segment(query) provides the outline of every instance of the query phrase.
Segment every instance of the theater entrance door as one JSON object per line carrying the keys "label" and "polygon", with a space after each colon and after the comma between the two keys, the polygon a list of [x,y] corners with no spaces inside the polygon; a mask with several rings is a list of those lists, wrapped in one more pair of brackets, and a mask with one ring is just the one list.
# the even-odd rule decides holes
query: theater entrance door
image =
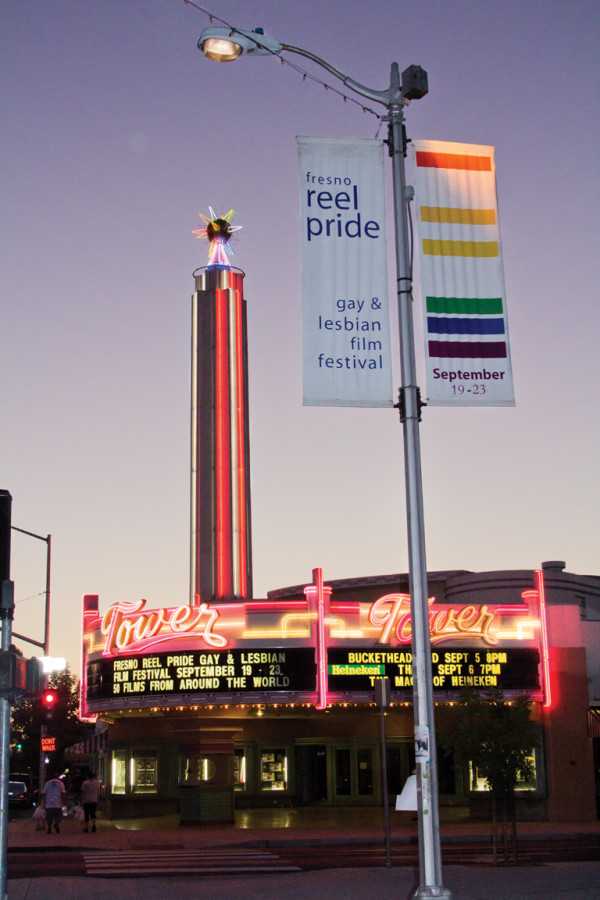
{"label": "theater entrance door", "polygon": [[307,744],[296,746],[296,755],[297,798],[299,805],[324,804],[328,803],[327,752],[327,746],[323,744]]}

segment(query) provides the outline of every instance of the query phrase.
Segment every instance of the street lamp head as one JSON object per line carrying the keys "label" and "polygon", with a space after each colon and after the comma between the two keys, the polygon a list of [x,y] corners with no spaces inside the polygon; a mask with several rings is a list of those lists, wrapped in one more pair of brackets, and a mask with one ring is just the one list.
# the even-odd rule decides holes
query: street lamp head
{"label": "street lamp head", "polygon": [[249,55],[265,55],[277,53],[282,49],[282,44],[270,36],[264,34],[263,29],[259,28],[247,31],[221,26],[211,26],[203,30],[198,40],[197,47],[210,59],[217,62],[228,62],[237,60],[243,53]]}

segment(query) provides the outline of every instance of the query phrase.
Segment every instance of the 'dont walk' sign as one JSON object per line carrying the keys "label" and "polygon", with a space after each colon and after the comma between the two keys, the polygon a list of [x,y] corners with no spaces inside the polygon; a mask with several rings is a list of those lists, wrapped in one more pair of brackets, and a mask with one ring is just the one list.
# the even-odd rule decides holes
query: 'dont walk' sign
{"label": "'dont walk' sign", "polygon": [[412,144],[415,167],[415,201],[419,236],[418,245],[425,319],[425,353],[427,372],[428,402],[433,405],[458,406],[493,406],[514,405],[514,399],[504,281],[496,195],[494,147],[439,141],[416,141]]}

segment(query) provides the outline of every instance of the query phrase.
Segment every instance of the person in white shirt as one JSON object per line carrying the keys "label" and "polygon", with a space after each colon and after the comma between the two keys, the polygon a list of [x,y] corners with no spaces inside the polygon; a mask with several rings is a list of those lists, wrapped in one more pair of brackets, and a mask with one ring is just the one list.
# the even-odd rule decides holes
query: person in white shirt
{"label": "person in white shirt", "polygon": [[64,783],[60,778],[54,776],[45,782],[43,790],[43,803],[46,813],[47,833],[50,834],[53,826],[56,833],[60,833],[60,824],[62,817],[62,810],[66,793]]}

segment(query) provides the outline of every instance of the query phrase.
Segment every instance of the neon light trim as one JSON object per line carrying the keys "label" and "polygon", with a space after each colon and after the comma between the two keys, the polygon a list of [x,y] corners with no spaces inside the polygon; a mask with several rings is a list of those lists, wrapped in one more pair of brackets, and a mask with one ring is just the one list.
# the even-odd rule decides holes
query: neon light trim
{"label": "neon light trim", "polygon": [[493,610],[499,614],[520,615],[518,614],[529,615],[530,613],[530,608],[528,604],[514,604],[512,605],[494,605]]}
{"label": "neon light trim", "polygon": [[306,609],[307,605],[306,601],[292,601],[284,600],[280,601],[274,600],[259,601],[251,600],[243,604],[237,604],[248,610],[274,610],[278,611],[296,609]]}
{"label": "neon light trim", "polygon": [[327,709],[328,700],[327,653],[327,647],[325,629],[325,606],[331,594],[331,588],[323,586],[323,572],[321,568],[314,568],[313,573],[313,584],[305,588],[305,595],[314,612],[316,606],[316,617],[317,621],[316,634],[316,645],[315,650],[317,670],[317,701],[315,708],[319,710]]}
{"label": "neon light trim", "polygon": [[[255,628],[247,629],[243,632],[242,637],[251,640],[268,638],[279,639],[302,638],[310,638],[310,622],[317,620],[317,613],[313,612],[305,612],[303,613],[288,613],[282,616],[278,625],[268,628],[259,629]],[[294,629],[290,623],[303,622],[307,623],[307,628]]]}
{"label": "neon light trim", "polygon": [[195,294],[192,301],[192,326],[191,393],[191,438],[190,442],[191,458],[191,492],[190,515],[190,559],[191,563],[190,582],[190,605],[199,605],[200,598],[197,592],[199,579],[198,575],[199,563],[197,551],[204,535],[199,535],[198,510],[198,402],[197,394],[198,310],[197,298]]}
{"label": "neon light trim", "polygon": [[223,475],[221,462],[222,446],[222,396],[223,392],[222,373],[222,325],[220,312],[219,293],[217,290],[215,301],[215,429],[215,466],[217,502],[215,539],[216,551],[216,594],[220,597],[223,583],[222,569],[223,561],[220,551],[223,509],[222,510],[223,487]]}
{"label": "neon light trim", "polygon": [[547,614],[545,592],[545,584],[544,573],[542,569],[537,569],[534,574],[539,606],[539,613],[541,625],[541,640],[543,667],[544,695],[544,708],[549,709],[552,705],[552,696],[550,672],[549,641],[547,623]]}
{"label": "neon light trim", "polygon": [[240,582],[239,592],[242,597],[246,597],[248,592],[248,556],[247,552],[248,532],[246,486],[246,478],[245,409],[246,396],[244,380],[243,349],[243,300],[240,292],[236,290],[236,305],[235,309],[236,331],[236,347],[237,420],[238,468],[239,548]]}
{"label": "neon light trim", "polygon": [[230,506],[231,494],[230,471],[230,448],[228,386],[227,295],[226,290],[217,289],[215,293],[216,311],[215,341],[216,359],[216,392],[215,403],[217,420],[216,425],[216,439],[215,466],[217,471],[216,486],[217,493],[216,554],[217,582],[216,595],[220,598],[230,596],[232,592],[231,575],[231,517]]}
{"label": "neon light trim", "polygon": [[236,335],[237,324],[236,307],[236,291],[229,289],[228,312],[229,336],[228,346],[229,360],[228,372],[229,378],[229,432],[231,500],[231,548],[232,570],[232,594],[240,597],[240,521],[239,494],[239,444],[238,425],[239,403],[236,355],[237,344]]}

